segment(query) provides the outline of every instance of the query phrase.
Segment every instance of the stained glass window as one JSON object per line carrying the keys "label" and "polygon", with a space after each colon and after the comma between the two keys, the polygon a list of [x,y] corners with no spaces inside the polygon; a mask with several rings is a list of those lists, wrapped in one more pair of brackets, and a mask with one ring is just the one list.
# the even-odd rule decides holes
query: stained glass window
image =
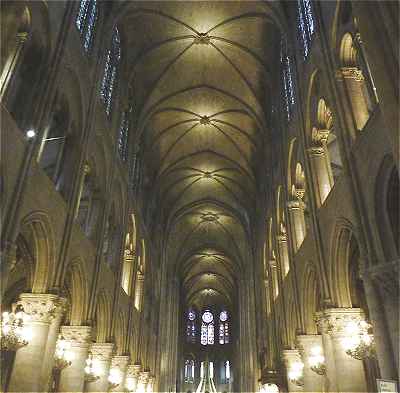
{"label": "stained glass window", "polygon": [[186,333],[187,341],[191,343],[195,343],[196,339],[196,324],[195,322],[196,318],[196,314],[194,310],[190,309],[188,312],[187,319],[187,326]]}
{"label": "stained glass window", "polygon": [[194,382],[194,378],[195,364],[193,359],[187,359],[185,362],[184,376],[186,384],[187,383],[192,383]]}
{"label": "stained glass window", "polygon": [[298,30],[300,41],[302,46],[303,56],[305,60],[309,54],[310,46],[311,48],[312,37],[315,31],[315,24],[313,12],[312,7],[312,0],[298,0]]}
{"label": "stained glass window", "polygon": [[105,106],[106,113],[109,116],[111,112],[113,100],[113,95],[115,87],[117,80],[118,66],[120,61],[121,55],[121,47],[119,31],[115,26],[112,38],[111,46],[108,51],[105,65],[103,77],[100,90],[100,94]]}
{"label": "stained glass window", "polygon": [[127,161],[128,145],[129,129],[130,123],[130,119],[129,119],[132,108],[129,108],[129,109],[123,112],[122,114],[120,126],[119,130],[118,143],[118,150],[120,157],[123,161]]}
{"label": "stained glass window", "polygon": [[288,52],[286,39],[282,39],[281,44],[281,63],[283,90],[283,95],[286,114],[288,122],[290,120],[292,115],[293,109],[295,103],[294,90],[291,65],[291,60]]}
{"label": "stained glass window", "polygon": [[201,344],[204,345],[213,345],[214,343],[214,321],[213,314],[208,310],[207,310],[203,313],[202,317],[201,334]]}
{"label": "stained glass window", "polygon": [[225,344],[229,343],[229,316],[227,312],[228,311],[223,311],[220,313],[219,320],[220,320],[219,327],[219,343],[221,344]]}
{"label": "stained glass window", "polygon": [[96,25],[97,17],[97,0],[81,0],[79,6],[79,10],[77,14],[75,23],[81,35],[85,51],[87,52],[91,49]]}

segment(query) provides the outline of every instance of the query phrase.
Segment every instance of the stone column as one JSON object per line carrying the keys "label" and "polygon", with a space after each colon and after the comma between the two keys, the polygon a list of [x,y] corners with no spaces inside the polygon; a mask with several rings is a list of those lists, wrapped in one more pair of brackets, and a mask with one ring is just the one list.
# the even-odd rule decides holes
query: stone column
{"label": "stone column", "polygon": [[42,368],[44,364],[49,333],[51,324],[57,312],[59,305],[59,300],[58,296],[49,294],[38,294],[22,293],[17,305],[23,307],[24,311],[30,317],[29,321],[25,322],[25,326],[31,331],[31,338],[28,345],[19,349],[16,353],[15,360],[10,380],[9,389],[10,392],[37,392],[46,391],[47,386],[44,386],[42,376]]}
{"label": "stone column", "polygon": [[149,371],[143,371],[141,372],[140,372],[138,384],[137,389],[137,393],[145,393],[147,389],[147,384],[149,379],[150,373]]}
{"label": "stone column", "polygon": [[342,67],[341,71],[351,103],[352,107],[352,111],[357,129],[362,130],[369,118],[369,114],[368,107],[365,95],[364,86],[365,82],[364,77],[361,70],[356,67]]}
{"label": "stone column", "polygon": [[282,352],[282,356],[285,364],[287,381],[288,387],[288,392],[301,392],[305,391],[302,386],[296,384],[292,381],[290,380],[288,375],[290,370],[295,363],[301,363],[301,357],[298,349],[291,349],[289,350],[283,350]]}
{"label": "stone column", "polygon": [[88,356],[88,351],[91,340],[91,327],[87,326],[61,326],[61,334],[65,339],[71,343],[71,348],[70,350],[73,354],[72,364],[68,367],[61,371],[59,386],[59,392],[82,392],[84,388],[84,369],[86,365],[86,360]]}
{"label": "stone column", "polygon": [[315,347],[319,347],[322,349],[322,335],[300,335],[296,337],[302,361],[304,364],[303,374],[304,378],[304,392],[324,392],[324,382],[325,378],[324,375],[320,375],[313,371],[309,362],[309,357],[313,355],[312,350]]}
{"label": "stone column", "polygon": [[269,262],[270,269],[271,273],[272,280],[273,300],[275,301],[279,294],[279,290],[278,271],[277,265],[275,259],[271,259]]}
{"label": "stone column", "polygon": [[134,301],[135,307],[137,310],[141,310],[143,301],[143,292],[144,280],[144,276],[142,273],[138,272],[136,281],[135,286],[135,297]]}
{"label": "stone column", "polygon": [[[84,164],[83,168],[83,172],[80,180],[78,192],[76,204],[76,209],[74,215],[75,220],[78,216],[80,204],[80,201],[82,196],[85,180],[86,176],[90,173],[90,167],[88,164]],[[87,214],[91,213],[89,212],[89,210]]]}
{"label": "stone column", "polygon": [[277,236],[278,247],[279,249],[280,264],[282,272],[282,279],[284,279],[289,271],[290,267],[289,262],[289,257],[288,248],[287,237],[286,233],[281,233],[281,234]]}
{"label": "stone column", "polygon": [[93,356],[93,360],[99,365],[100,377],[99,379],[93,382],[86,382],[85,387],[85,391],[90,392],[108,392],[108,386],[109,382],[108,380],[111,361],[112,354],[114,347],[114,343],[95,343],[91,346],[90,350]]}
{"label": "stone column", "polygon": [[119,369],[120,374],[121,378],[121,383],[115,388],[111,389],[111,391],[119,392],[123,392],[126,391],[125,384],[127,369],[129,361],[129,356],[114,356],[111,361],[111,369],[115,368]]}
{"label": "stone column", "polygon": [[292,200],[287,203],[290,217],[292,237],[293,240],[294,252],[298,250],[303,242],[306,235],[306,230],[305,219],[304,215],[305,205],[303,201],[299,200]]}
{"label": "stone column", "polygon": [[319,329],[322,333],[323,348],[326,360],[327,373],[327,377],[329,385],[329,391],[336,392],[367,392],[366,380],[362,361],[354,359],[345,352],[342,342],[346,336],[345,329],[346,325],[351,322],[358,322],[364,319],[363,310],[356,308],[336,308],[334,309],[328,309],[318,314],[317,321]]}
{"label": "stone column", "polygon": [[131,392],[135,392],[137,388],[140,373],[142,368],[140,364],[134,364],[132,365],[128,365],[126,375],[125,386],[127,390]]}
{"label": "stone column", "polygon": [[327,157],[326,151],[323,147],[315,146],[308,149],[308,154],[310,159],[310,163],[312,168],[312,179],[314,184],[315,192],[316,190],[317,207],[321,206],[330,192],[333,186],[333,177],[328,156]]}

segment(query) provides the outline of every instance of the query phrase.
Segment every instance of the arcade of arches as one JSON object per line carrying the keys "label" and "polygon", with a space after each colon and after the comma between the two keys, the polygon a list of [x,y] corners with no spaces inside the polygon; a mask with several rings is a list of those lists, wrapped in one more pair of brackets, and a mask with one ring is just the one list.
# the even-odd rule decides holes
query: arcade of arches
{"label": "arcade of arches", "polygon": [[398,270],[400,254],[398,109],[399,105],[399,2],[363,0],[217,1],[5,0],[1,2],[1,61],[0,65],[1,141],[0,187],[2,218],[1,239],[1,378],[2,392],[206,392],[211,385],[214,392],[378,392],[381,380],[398,381],[399,315]]}

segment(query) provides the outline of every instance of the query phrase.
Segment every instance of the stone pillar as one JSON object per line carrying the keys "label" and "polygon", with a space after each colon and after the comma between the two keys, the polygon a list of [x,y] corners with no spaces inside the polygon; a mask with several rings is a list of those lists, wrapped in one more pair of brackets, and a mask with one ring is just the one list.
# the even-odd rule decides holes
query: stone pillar
{"label": "stone pillar", "polygon": [[356,126],[357,130],[362,130],[369,118],[369,114],[367,102],[365,95],[366,91],[365,86],[364,87],[365,82],[364,77],[361,70],[356,67],[342,67],[341,71],[351,103],[352,107],[352,111]]}
{"label": "stone pillar", "polygon": [[112,354],[114,347],[114,343],[95,343],[91,346],[90,350],[93,356],[93,360],[98,363],[100,371],[100,378],[93,382],[86,382],[85,387],[85,391],[90,392],[108,392],[108,386],[109,382],[108,380],[111,361]]}
{"label": "stone pillar", "polygon": [[126,375],[125,386],[127,390],[131,392],[135,392],[137,388],[139,378],[142,366],[139,364],[135,364],[133,365],[128,365]]}
{"label": "stone pillar", "polygon": [[296,349],[292,349],[288,350],[283,350],[282,352],[282,356],[285,364],[287,381],[288,387],[288,392],[301,392],[305,391],[302,386],[299,385],[290,380],[288,375],[290,370],[295,363],[301,363],[301,357],[299,351]]}
{"label": "stone pillar", "polygon": [[293,240],[294,252],[298,250],[303,242],[306,235],[306,227],[304,214],[305,206],[304,202],[300,200],[292,200],[287,203],[290,217],[292,237]]}
{"label": "stone pillar", "polygon": [[28,345],[19,349],[16,353],[15,360],[10,380],[9,389],[10,392],[37,392],[46,391],[48,387],[43,384],[42,372],[44,364],[48,365],[45,358],[50,326],[57,312],[59,305],[59,300],[58,296],[49,294],[36,294],[24,293],[20,295],[20,299],[17,304],[23,308],[25,312],[31,319],[24,324],[31,331],[31,338]]}
{"label": "stone pillar", "polygon": [[46,386],[44,387],[50,388],[53,373],[54,359],[54,355],[57,342],[59,335],[59,331],[62,318],[64,313],[65,313],[67,301],[63,298],[59,298],[54,301],[55,307],[53,313],[53,317],[50,324],[48,332],[46,347],[44,357],[42,361],[41,386]]}
{"label": "stone pillar", "polygon": [[88,356],[88,351],[91,340],[91,327],[87,326],[61,326],[61,335],[72,344],[70,350],[73,354],[72,364],[68,367],[61,371],[59,386],[59,392],[82,392],[84,388],[84,369],[86,365],[86,360]]}
{"label": "stone pillar", "polygon": [[271,259],[269,262],[270,269],[271,273],[272,280],[273,300],[275,301],[279,294],[279,289],[278,270],[277,265],[275,259]]}
{"label": "stone pillar", "polygon": [[364,319],[363,310],[356,308],[337,308],[333,309],[328,309],[318,314],[317,321],[319,329],[322,333],[323,348],[326,360],[327,373],[327,377],[329,385],[329,391],[336,392],[367,392],[366,380],[362,361],[354,359],[345,352],[342,342],[344,337],[346,337],[345,328],[348,323],[353,322],[358,322]]}
{"label": "stone pillar", "polygon": [[115,368],[119,369],[120,374],[121,378],[121,383],[115,388],[111,389],[111,391],[119,392],[123,392],[126,391],[125,384],[127,369],[129,361],[129,356],[114,356],[111,361],[111,369]]}
{"label": "stone pillar", "polygon": [[282,279],[284,279],[288,273],[290,269],[289,258],[288,248],[287,237],[286,233],[281,233],[281,234],[277,236],[278,247],[279,249],[280,264],[282,272]]}
{"label": "stone pillar", "polygon": [[297,341],[302,361],[304,364],[303,374],[304,378],[304,392],[322,392],[326,391],[324,388],[324,382],[325,378],[324,375],[320,375],[313,371],[309,362],[309,357],[313,355],[312,350],[315,347],[319,347],[322,349],[322,335],[297,335]]}
{"label": "stone pillar", "polygon": [[135,300],[134,298],[135,307],[137,310],[141,310],[142,306],[143,298],[144,275],[142,273],[138,272],[136,281],[135,286]]}
{"label": "stone pillar", "polygon": [[148,371],[143,371],[141,372],[140,372],[138,384],[137,389],[137,393],[145,393],[147,389],[147,385],[150,374],[150,372]]}
{"label": "stone pillar", "polygon": [[310,160],[310,162],[312,169],[312,179],[314,184],[315,192],[316,190],[317,207],[321,206],[330,192],[334,184],[332,172],[328,156],[327,155],[327,150],[322,147],[316,146],[307,149]]}

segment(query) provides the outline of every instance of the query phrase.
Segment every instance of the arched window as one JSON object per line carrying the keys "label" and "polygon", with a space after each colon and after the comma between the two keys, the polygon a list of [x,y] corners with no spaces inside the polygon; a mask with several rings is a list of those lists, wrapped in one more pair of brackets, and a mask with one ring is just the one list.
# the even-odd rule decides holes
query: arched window
{"label": "arched window", "polygon": [[121,159],[124,163],[127,159],[128,150],[128,146],[129,126],[130,126],[129,117],[132,110],[131,106],[129,109],[124,111],[122,115],[119,131],[118,140],[118,152]]}
{"label": "arched window", "polygon": [[219,324],[219,343],[221,344],[225,344],[229,343],[229,317],[228,312],[224,310],[220,313],[219,318],[220,323]]}
{"label": "arched window", "polygon": [[214,343],[214,319],[213,315],[210,310],[206,310],[203,314],[202,316],[201,335],[201,344],[204,345],[213,345]]}
{"label": "arched window", "polygon": [[187,326],[186,333],[187,341],[191,343],[195,343],[196,339],[196,315],[195,310],[191,309],[188,311],[187,318]]}
{"label": "arched window", "polygon": [[222,384],[229,384],[230,382],[231,377],[230,366],[230,361],[228,360],[224,361],[223,361],[221,365],[221,377],[220,379]]}
{"label": "arched window", "polygon": [[291,65],[291,61],[288,52],[286,39],[281,39],[281,67],[283,88],[283,92],[284,104],[286,112],[287,120],[290,121],[292,115],[293,109],[295,102],[293,81],[292,74]]}
{"label": "arched window", "polygon": [[313,13],[312,8],[312,4],[311,0],[298,0],[298,32],[303,54],[304,59],[306,59],[309,53],[312,41],[312,37],[315,32],[315,25]]}
{"label": "arched window", "polygon": [[119,32],[117,27],[115,27],[114,30],[110,49],[108,50],[100,92],[101,97],[104,103],[106,112],[109,117],[112,107],[113,97],[113,93],[115,88],[117,77],[118,67],[121,56],[121,52],[120,37]]}
{"label": "arched window", "polygon": [[97,18],[97,0],[81,0],[79,6],[79,10],[75,22],[77,27],[80,32],[83,43],[84,48],[87,53],[90,50],[92,46],[95,30]]}
{"label": "arched window", "polygon": [[185,383],[194,383],[194,379],[195,363],[193,359],[189,359],[185,360],[184,379]]}

